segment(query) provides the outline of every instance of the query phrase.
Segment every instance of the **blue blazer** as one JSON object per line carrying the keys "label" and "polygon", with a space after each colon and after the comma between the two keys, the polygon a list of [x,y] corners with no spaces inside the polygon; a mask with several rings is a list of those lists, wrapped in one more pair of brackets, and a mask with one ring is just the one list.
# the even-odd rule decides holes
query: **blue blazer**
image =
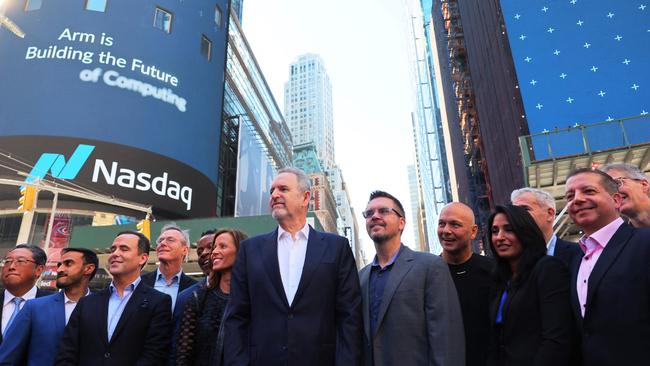
{"label": "blue blazer", "polygon": [[0,365],[32,365],[36,366],[53,365],[59,347],[59,343],[65,327],[64,295],[62,291],[51,295],[37,298],[26,302],[24,306],[5,333],[5,338],[0,347]]}
{"label": "blue blazer", "polygon": [[281,277],[277,253],[278,230],[245,240],[239,249],[231,280],[231,296],[225,324],[224,365],[262,365],[266,366],[295,365],[323,366],[328,365],[359,366],[363,335],[363,327],[360,286],[353,256],[347,239],[336,235],[318,232],[310,228],[305,260],[297,291],[293,303],[288,304]]}

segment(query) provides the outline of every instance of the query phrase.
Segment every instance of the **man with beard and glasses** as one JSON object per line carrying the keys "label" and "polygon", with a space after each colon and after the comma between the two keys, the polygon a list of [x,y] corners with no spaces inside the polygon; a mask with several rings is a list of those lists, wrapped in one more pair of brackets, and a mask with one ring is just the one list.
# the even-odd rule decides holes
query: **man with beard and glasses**
{"label": "man with beard and glasses", "polygon": [[0,365],[28,365],[38,366],[53,365],[59,346],[60,340],[71,314],[80,298],[89,294],[88,286],[98,269],[98,257],[92,250],[81,248],[63,248],[61,258],[57,266],[57,276],[56,285],[61,291],[55,294],[28,301],[12,323],[6,334],[6,338],[0,347]]}
{"label": "man with beard and glasses", "polygon": [[294,168],[283,168],[271,185],[269,205],[274,219],[278,222],[278,228],[272,232],[247,239],[241,243],[232,274],[230,302],[226,317],[224,358],[226,365],[307,365],[316,366],[337,365],[354,366],[359,364],[362,338],[361,300],[358,277],[352,252],[347,239],[337,235],[316,231],[307,224],[307,213],[311,196],[309,177],[301,170]]}
{"label": "man with beard and glasses", "polygon": [[394,196],[382,191],[371,192],[369,201],[363,215],[366,221],[366,229],[375,246],[376,255],[372,263],[360,271],[365,332],[364,365],[387,365],[441,365],[465,366],[465,344],[462,317],[457,294],[448,268],[442,259],[431,254],[413,251],[401,243],[401,235],[405,226],[404,210],[402,205]]}
{"label": "man with beard and glasses", "polygon": [[489,317],[489,311],[494,285],[492,274],[496,263],[492,259],[472,252],[472,242],[476,237],[478,230],[472,209],[463,203],[457,202],[451,202],[441,210],[438,222],[437,234],[443,250],[441,257],[447,263],[457,291],[462,312],[465,335],[466,355],[466,366],[478,366],[485,365],[488,352],[487,350],[490,326]]}

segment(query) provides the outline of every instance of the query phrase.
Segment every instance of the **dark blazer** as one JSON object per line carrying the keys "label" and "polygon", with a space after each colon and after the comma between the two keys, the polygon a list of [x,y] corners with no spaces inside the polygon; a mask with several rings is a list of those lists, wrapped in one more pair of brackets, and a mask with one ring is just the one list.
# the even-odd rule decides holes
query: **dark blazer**
{"label": "dark blazer", "polygon": [[292,306],[288,304],[282,283],[277,256],[278,230],[242,241],[231,279],[231,297],[225,325],[225,347],[224,356],[226,365],[308,365],[313,366],[328,365],[354,366],[359,364],[363,329],[359,283],[353,256],[347,239],[336,235],[316,231],[310,227],[305,260],[299,285]]}
{"label": "dark blazer", "polygon": [[[55,292],[43,290],[37,288],[36,296],[35,297],[37,298],[47,296],[52,294]],[[2,304],[4,304],[4,289],[3,289],[1,290],[0,291],[0,319],[2,319],[2,316],[3,308]],[[3,336],[0,332],[0,342],[1,344],[3,340]]]}
{"label": "dark blazer", "polygon": [[118,366],[135,365],[165,365],[169,354],[171,334],[171,296],[156,291],[141,282],[136,288],[128,301],[109,342],[107,332],[107,318],[110,293],[108,288],[100,292],[92,294],[81,299],[72,314],[64,333],[55,365],[114,365]]}
{"label": "dark blazer", "polygon": [[584,319],[581,314],[576,289],[577,275],[581,259],[575,257],[572,263],[571,298],[581,340],[583,361],[585,366],[599,366],[624,364],[628,366],[649,365],[650,355],[650,228],[636,229],[624,222],[604,248],[588,280],[587,304]]}
{"label": "dark blazer", "polygon": [[363,357],[365,365],[402,365],[417,366],[438,365],[465,366],[465,344],[462,316],[455,287],[447,265],[441,258],[428,253],[416,252],[405,246],[391,269],[380,305],[375,334],[370,335],[369,294],[370,264],[360,271],[360,277],[363,301],[363,314],[365,334],[365,344]]}
{"label": "dark blazer", "polygon": [[568,267],[571,263],[574,256],[582,257],[583,253],[581,249],[577,243],[574,243],[558,238],[557,237],[554,254],[553,256],[561,260]]}
{"label": "dark blazer", "polygon": [[[180,277],[178,294],[176,300],[175,307],[178,303],[179,297],[178,295],[184,290],[197,283],[198,282],[189,276],[188,276],[183,272],[181,272],[181,277]],[[153,288],[155,284],[157,271],[153,271],[142,275],[142,283],[143,283]],[[182,308],[181,311],[182,314]]]}
{"label": "dark blazer", "polygon": [[488,365],[529,366],[551,365],[556,366],[569,365],[571,354],[571,338],[573,334],[573,327],[569,296],[569,276],[567,267],[556,257],[544,256],[538,261],[528,277],[510,287],[502,313],[502,324],[498,326],[495,322],[503,288],[499,289],[492,303],[490,310],[491,332]]}

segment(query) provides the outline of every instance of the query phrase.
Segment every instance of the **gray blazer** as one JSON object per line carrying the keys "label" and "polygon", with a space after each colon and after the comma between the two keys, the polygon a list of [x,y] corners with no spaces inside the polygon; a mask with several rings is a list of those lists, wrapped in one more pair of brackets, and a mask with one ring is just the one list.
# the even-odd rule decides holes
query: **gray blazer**
{"label": "gray blazer", "polygon": [[363,359],[365,365],[394,365],[425,366],[429,365],[444,366],[465,366],[464,331],[461,312],[456,290],[447,265],[442,259],[429,253],[415,252],[405,246],[392,268],[381,301],[375,334],[370,335],[369,308],[369,284],[371,265],[367,265],[359,272],[362,292],[365,339]]}

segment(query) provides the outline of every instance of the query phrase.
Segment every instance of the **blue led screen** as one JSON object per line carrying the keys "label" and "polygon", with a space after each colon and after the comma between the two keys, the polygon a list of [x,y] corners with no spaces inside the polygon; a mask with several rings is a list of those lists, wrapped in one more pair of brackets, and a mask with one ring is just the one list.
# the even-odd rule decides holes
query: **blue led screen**
{"label": "blue led screen", "polygon": [[[642,2],[603,0],[566,0],[558,1],[526,0],[502,0],[501,4],[531,135],[532,134],[616,120],[622,118],[645,116],[650,112],[650,69],[647,64],[650,56],[650,8]],[[590,150],[606,149],[650,140],[650,119],[641,117],[642,124],[636,121],[624,123],[625,131],[616,123],[586,130]],[[553,137],[553,155],[578,153],[582,151],[580,131],[576,130]],[[544,135],[534,138],[535,154],[539,159],[548,156]]]}

